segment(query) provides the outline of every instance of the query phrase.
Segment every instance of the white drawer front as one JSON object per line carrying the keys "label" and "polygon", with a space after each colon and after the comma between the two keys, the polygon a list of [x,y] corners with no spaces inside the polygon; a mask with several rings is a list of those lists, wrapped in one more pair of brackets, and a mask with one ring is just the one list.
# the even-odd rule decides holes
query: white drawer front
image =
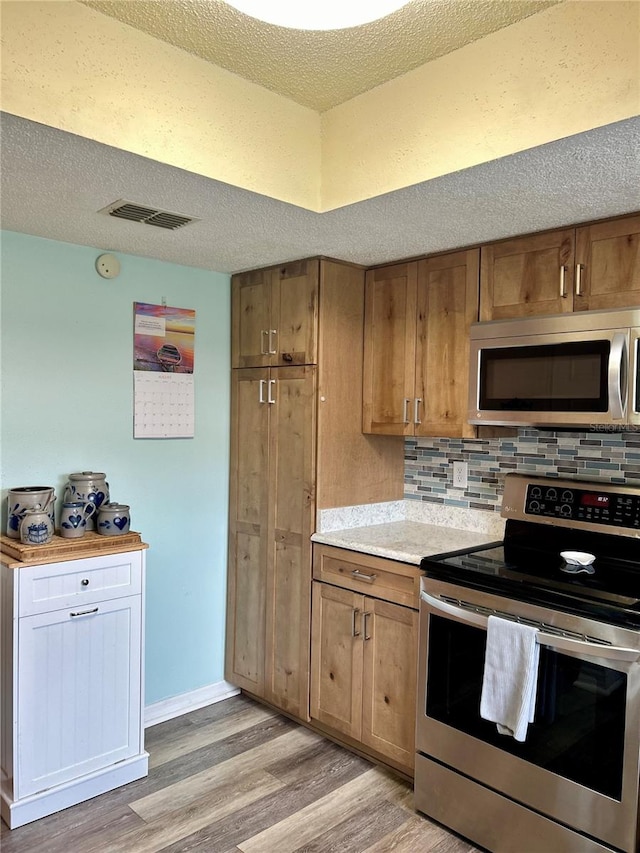
{"label": "white drawer front", "polygon": [[93,602],[140,594],[142,583],[142,552],[137,551],[113,555],[34,566],[17,569],[19,586],[19,615],[24,616],[72,607],[79,607]]}

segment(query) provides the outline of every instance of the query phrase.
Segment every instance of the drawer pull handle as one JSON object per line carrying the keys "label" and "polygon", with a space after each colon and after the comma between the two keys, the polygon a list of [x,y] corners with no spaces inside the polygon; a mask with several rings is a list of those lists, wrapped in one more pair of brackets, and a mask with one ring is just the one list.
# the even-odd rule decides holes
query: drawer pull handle
{"label": "drawer pull handle", "polygon": [[70,615],[71,618],[80,617],[97,613],[99,610],[98,606],[92,609],[84,611],[76,612],[71,612]]}
{"label": "drawer pull handle", "polygon": [[377,574],[367,574],[358,570],[353,570],[351,573],[352,577],[356,579],[365,581],[369,583],[373,583],[377,578]]}
{"label": "drawer pull handle", "polygon": [[81,581],[81,585],[85,587],[89,585],[89,579],[87,578],[83,578]]}
{"label": "drawer pull handle", "polygon": [[358,608],[352,610],[352,637],[356,637],[360,636],[360,631],[356,631],[356,617],[360,612]]}

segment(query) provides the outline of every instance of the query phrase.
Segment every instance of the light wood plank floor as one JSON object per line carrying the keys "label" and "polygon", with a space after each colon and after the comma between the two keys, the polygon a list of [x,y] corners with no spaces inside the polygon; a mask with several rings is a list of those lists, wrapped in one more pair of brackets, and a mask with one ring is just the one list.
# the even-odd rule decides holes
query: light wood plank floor
{"label": "light wood plank floor", "polygon": [[475,847],[418,814],[413,809],[411,788],[406,782],[242,696],[238,696],[147,729],[145,743],[150,754],[150,776],[11,832],[2,822],[0,833],[0,850],[4,853],[192,853],[411,853],[473,853]]}

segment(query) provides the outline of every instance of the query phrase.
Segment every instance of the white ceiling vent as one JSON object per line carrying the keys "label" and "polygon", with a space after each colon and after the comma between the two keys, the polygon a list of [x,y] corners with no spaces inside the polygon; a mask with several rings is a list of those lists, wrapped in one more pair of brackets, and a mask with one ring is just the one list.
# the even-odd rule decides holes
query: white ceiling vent
{"label": "white ceiling vent", "polygon": [[105,214],[115,217],[171,230],[175,230],[198,220],[196,218],[144,206],[136,203],[119,200],[98,211]]}

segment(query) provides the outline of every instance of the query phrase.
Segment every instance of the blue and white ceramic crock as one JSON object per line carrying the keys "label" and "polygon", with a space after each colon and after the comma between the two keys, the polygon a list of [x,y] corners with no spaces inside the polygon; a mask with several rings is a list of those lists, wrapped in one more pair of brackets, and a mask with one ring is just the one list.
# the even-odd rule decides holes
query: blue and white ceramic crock
{"label": "blue and white ceramic crock", "polygon": [[13,539],[20,539],[20,524],[27,510],[38,507],[46,511],[53,525],[54,523],[54,507],[55,493],[53,487],[35,486],[27,486],[10,489],[8,493],[8,505],[7,536]]}
{"label": "blue and white ceramic crock", "polygon": [[130,510],[129,506],[112,502],[102,506],[97,513],[97,533],[108,536],[115,536],[122,535],[129,532],[130,524]]}
{"label": "blue and white ceramic crock", "polygon": [[[109,502],[109,486],[104,473],[85,471],[69,474],[69,479],[64,491],[63,502],[70,502],[81,501],[94,503],[97,512],[101,506]],[[86,519],[86,530],[95,530],[95,522],[96,514]]]}

